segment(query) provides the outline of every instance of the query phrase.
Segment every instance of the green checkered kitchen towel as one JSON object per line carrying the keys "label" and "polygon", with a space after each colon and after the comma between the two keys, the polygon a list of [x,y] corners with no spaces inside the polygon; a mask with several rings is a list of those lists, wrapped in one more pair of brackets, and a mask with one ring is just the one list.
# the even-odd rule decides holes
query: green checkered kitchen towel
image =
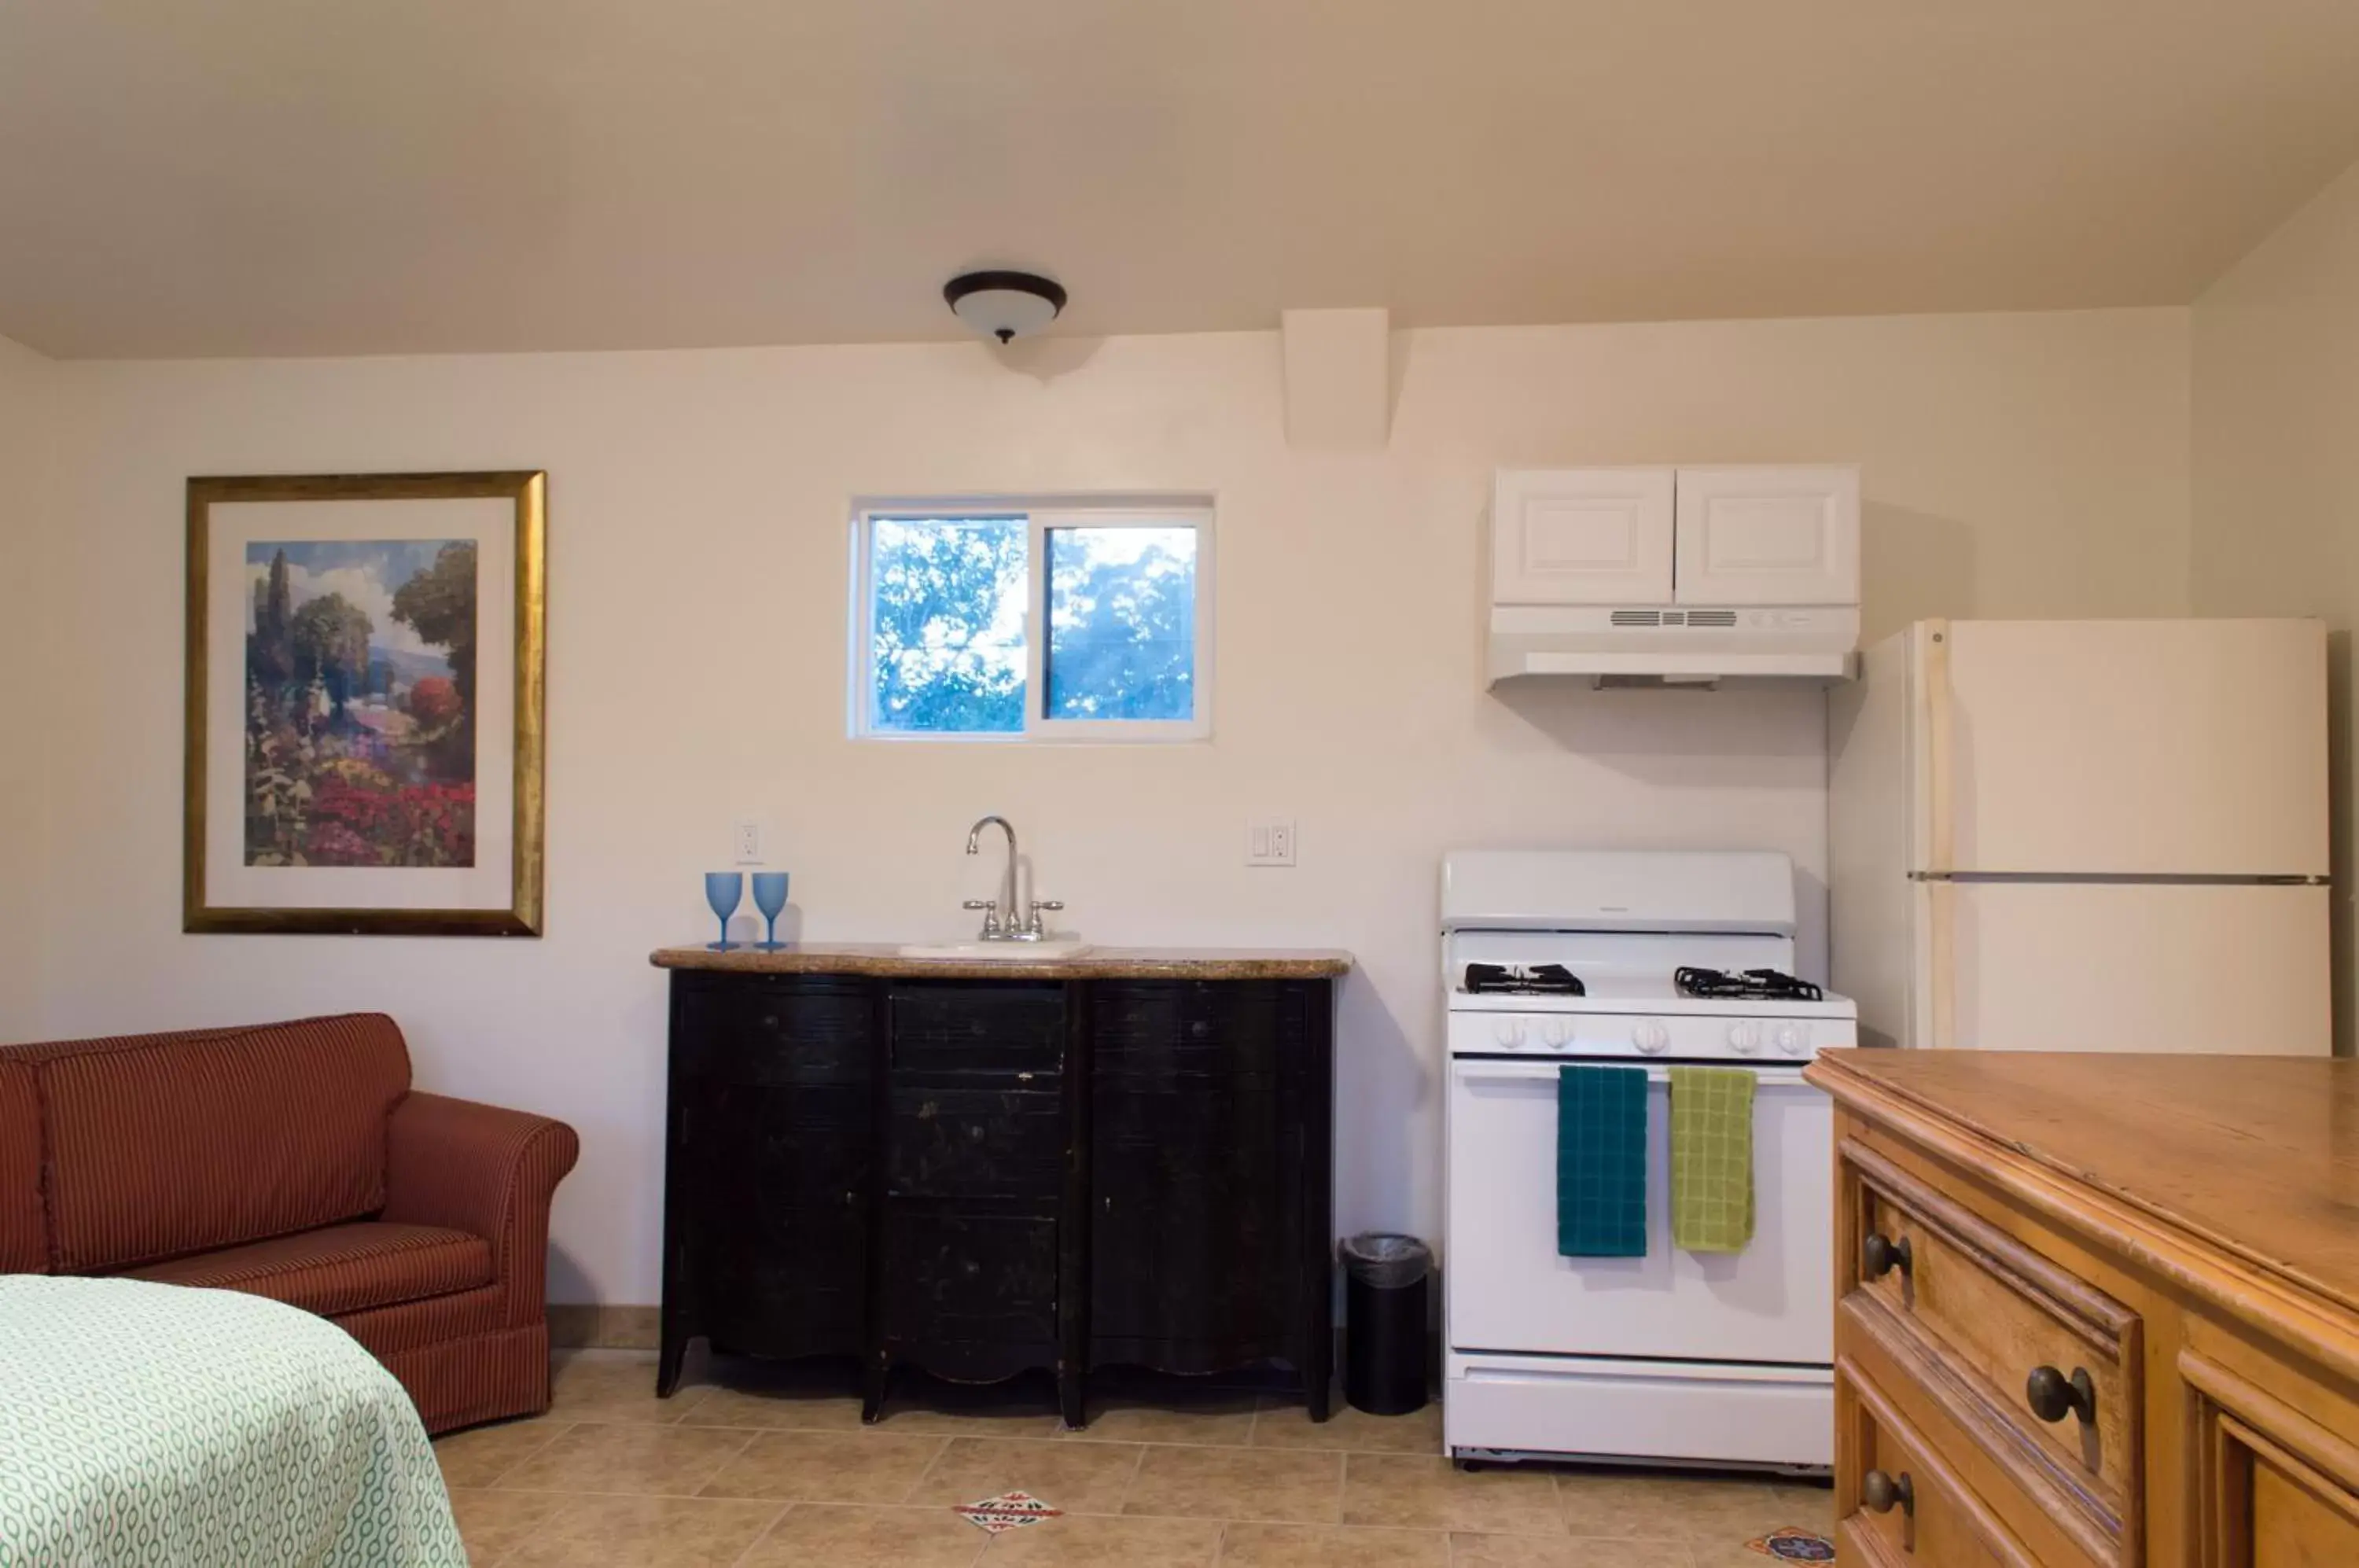
{"label": "green checkered kitchen towel", "polygon": [[1558,1094],[1557,1165],[1558,1250],[1564,1257],[1644,1257],[1647,1251],[1646,1179],[1647,1073],[1642,1069],[1567,1066],[1560,1069]]}
{"label": "green checkered kitchen towel", "polygon": [[1747,1070],[1675,1066],[1669,1068],[1673,1246],[1692,1252],[1738,1253],[1750,1243],[1755,1228],[1752,1119],[1755,1076]]}

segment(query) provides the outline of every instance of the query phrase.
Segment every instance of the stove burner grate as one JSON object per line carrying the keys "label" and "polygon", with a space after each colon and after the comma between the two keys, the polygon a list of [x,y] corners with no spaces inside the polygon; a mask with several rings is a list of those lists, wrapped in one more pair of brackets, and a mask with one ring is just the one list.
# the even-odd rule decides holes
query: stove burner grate
{"label": "stove burner grate", "polygon": [[1469,994],[1522,994],[1585,996],[1586,986],[1562,964],[1546,964],[1524,967],[1476,963],[1468,964],[1464,977],[1464,990]]}
{"label": "stove burner grate", "polygon": [[1819,1001],[1824,994],[1818,985],[1774,969],[1752,969],[1737,974],[1701,967],[1682,966],[1674,971],[1675,986],[1680,995],[1698,998],[1777,1001]]}

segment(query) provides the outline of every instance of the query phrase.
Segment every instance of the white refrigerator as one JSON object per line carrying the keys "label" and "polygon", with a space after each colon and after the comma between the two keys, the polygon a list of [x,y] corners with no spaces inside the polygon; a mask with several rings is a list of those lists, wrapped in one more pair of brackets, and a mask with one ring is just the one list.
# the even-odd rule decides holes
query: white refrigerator
{"label": "white refrigerator", "polygon": [[1856,999],[1861,1043],[2008,1050],[2326,1054],[2331,1049],[2326,644],[2316,620],[1921,621],[1864,654],[1859,681],[1834,692],[1830,713],[1830,930],[1833,988]]}

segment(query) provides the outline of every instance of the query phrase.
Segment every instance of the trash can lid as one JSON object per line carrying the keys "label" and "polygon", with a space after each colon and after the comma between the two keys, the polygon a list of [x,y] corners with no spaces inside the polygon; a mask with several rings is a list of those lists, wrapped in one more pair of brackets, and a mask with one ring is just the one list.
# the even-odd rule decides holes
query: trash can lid
{"label": "trash can lid", "polygon": [[1392,1233],[1364,1232],[1343,1239],[1338,1248],[1349,1277],[1382,1290],[1417,1283],[1429,1273],[1433,1257],[1429,1246],[1414,1236]]}

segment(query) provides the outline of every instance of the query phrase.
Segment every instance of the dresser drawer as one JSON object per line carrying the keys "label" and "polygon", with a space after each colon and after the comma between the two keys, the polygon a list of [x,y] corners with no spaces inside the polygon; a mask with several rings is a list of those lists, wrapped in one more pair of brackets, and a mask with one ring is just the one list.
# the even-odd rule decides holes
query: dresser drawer
{"label": "dresser drawer", "polygon": [[1053,1204],[1061,1188],[1068,1138],[1062,1097],[1056,1093],[896,1087],[891,1090],[886,1169],[888,1192],[893,1196],[963,1197],[1038,1197]]}
{"label": "dresser drawer", "polygon": [[1953,1416],[1962,1432],[2019,1481],[2026,1494],[2103,1563],[2138,1563],[2143,1408],[2140,1322],[2135,1312],[1863,1146],[1843,1144],[1843,1205],[1850,1243],[1838,1335],[1871,1330]]}
{"label": "dresser drawer", "polygon": [[1066,1031],[1065,996],[1062,985],[987,982],[913,982],[896,985],[890,994],[891,1067],[897,1081],[953,1082],[981,1074],[1014,1083],[1016,1073],[1031,1074],[1034,1081],[1063,1072]]}
{"label": "dresser drawer", "polygon": [[1854,1568],[2065,1568],[2036,1554],[1974,1491],[1939,1445],[1908,1421],[1889,1396],[1854,1364],[1837,1367],[1836,1405],[1844,1454],[1836,1479],[1839,1561]]}

